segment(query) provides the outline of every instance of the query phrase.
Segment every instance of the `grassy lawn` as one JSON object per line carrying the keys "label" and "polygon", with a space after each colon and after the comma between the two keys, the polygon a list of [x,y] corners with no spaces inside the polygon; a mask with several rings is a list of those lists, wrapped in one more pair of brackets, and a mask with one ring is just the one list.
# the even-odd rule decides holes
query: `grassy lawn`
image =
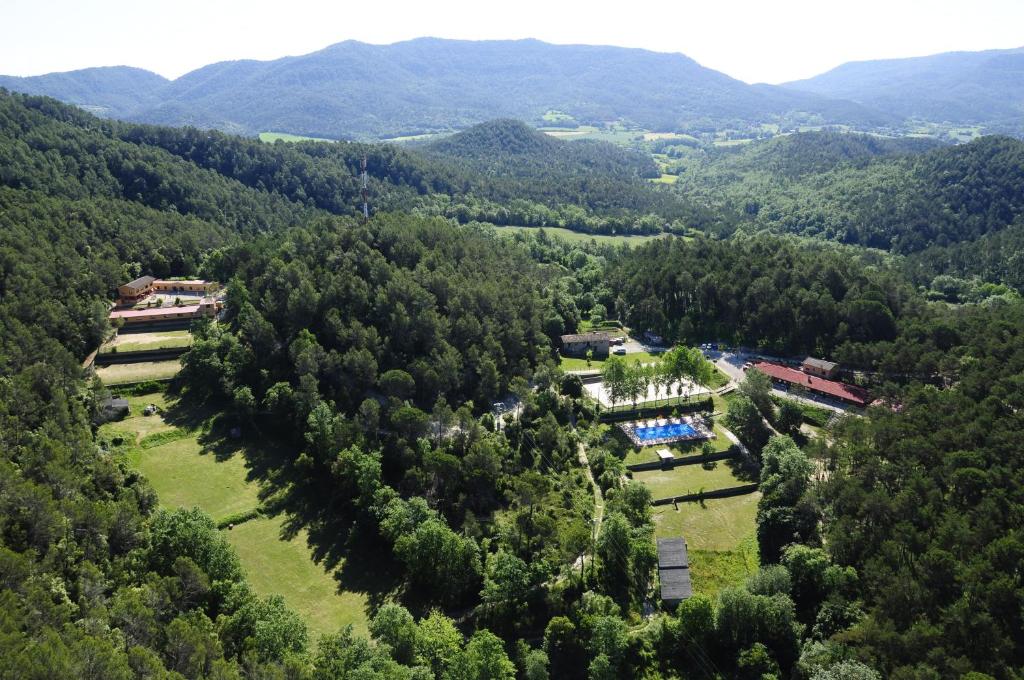
{"label": "grassy lawn", "polygon": [[674,184],[679,180],[678,175],[662,173],[660,177],[649,180],[653,183],[670,184]]}
{"label": "grassy lawn", "polygon": [[363,594],[339,590],[339,583],[334,573],[327,571],[315,562],[304,530],[287,540],[283,537],[281,517],[254,519],[223,533],[238,553],[253,589],[261,596],[280,594],[291,608],[302,614],[313,638],[323,633],[336,632],[345,625],[352,624],[357,634],[367,636],[367,597]]}
{"label": "grassy lawn", "polygon": [[100,354],[110,353],[114,348],[119,353],[169,348],[188,347],[192,341],[192,335],[186,330],[147,333],[132,333],[115,336],[112,340],[101,347]]}
{"label": "grassy lawn", "polygon": [[168,507],[200,507],[217,521],[233,514],[253,509],[259,505],[259,485],[248,481],[248,469],[242,451],[226,457],[204,451],[194,435],[136,453],[135,465],[148,479],[159,497],[161,505]]}
{"label": "grassy lawn", "polygon": [[633,472],[633,479],[642,483],[649,488],[655,499],[701,492],[738,486],[748,482],[744,482],[736,476],[727,461],[714,461],[714,467],[707,470],[700,464],[685,465],[666,470],[660,470]]}
{"label": "grassy lawn", "polygon": [[[605,360],[596,358],[592,359],[588,367],[586,358],[568,357],[560,355],[560,367],[565,371],[600,370],[603,365]],[[655,363],[660,361],[660,354],[654,354],[646,352],[637,352],[618,356],[627,362]]]}
{"label": "grassy lawn", "polygon": [[304,136],[287,133],[273,132],[260,132],[259,139],[264,142],[271,143],[278,141],[290,142],[311,141],[331,142],[336,141],[330,139]]}
{"label": "grassy lawn", "polygon": [[[102,425],[99,437],[108,442],[119,436],[125,438],[128,464],[144,475],[157,493],[160,504],[165,507],[199,507],[216,520],[259,507],[260,483],[252,479],[247,456],[258,459],[263,452],[252,449],[252,443],[234,445],[220,441],[214,444],[215,452],[205,449],[201,442],[214,414],[194,410],[161,392],[128,397],[130,413],[124,420]],[[225,535],[234,546],[253,587],[261,596],[277,593],[304,619],[313,635],[336,630],[350,622],[364,635],[367,627],[367,595],[341,589],[336,570],[327,571],[315,562],[304,530],[287,539],[282,530],[283,517],[259,517],[224,531]],[[161,415],[141,416],[144,407],[151,403],[161,408]],[[191,424],[180,428],[174,425],[178,422]],[[157,444],[147,448],[146,441]]]}
{"label": "grassy lawn", "polygon": [[[160,416],[146,416],[142,415],[144,408],[151,403],[162,409],[166,409],[170,403],[162,392],[126,397],[129,403],[129,416],[118,422],[108,423],[100,427],[100,434],[112,436],[123,433],[128,438],[135,437],[137,441],[151,434],[169,431],[175,429],[172,425],[167,424]],[[116,388],[112,393],[117,394]]]}
{"label": "grassy lawn", "polygon": [[680,503],[678,512],[672,505],[654,508],[655,533],[658,538],[684,536],[688,544],[691,575],[694,591],[714,599],[720,590],[726,587],[742,585],[750,575],[757,571],[759,562],[755,536],[755,516],[760,493],[756,493],[725,499],[709,499],[702,505],[698,503]]}
{"label": "grassy lawn", "polygon": [[696,502],[680,503],[678,512],[672,505],[654,507],[655,532],[657,537],[669,537],[683,535],[691,548],[709,550],[734,550],[743,539],[753,535],[758,501],[761,496],[760,491],[726,499],[707,499],[703,505]]}
{"label": "grassy lawn", "polygon": [[755,539],[753,534],[745,539],[733,550],[690,550],[689,554],[692,584],[695,592],[706,596],[714,600],[723,588],[741,585],[758,570],[759,564],[758,553]]}
{"label": "grassy lawn", "polygon": [[[550,236],[561,238],[570,243],[574,243],[595,241],[599,244],[626,245],[632,245],[641,244],[653,239],[665,237],[667,233],[648,235],[623,235],[589,234],[558,227],[543,227],[544,231]],[[510,232],[519,231],[537,231],[540,227],[510,226],[498,226],[499,233],[506,231]]]}
{"label": "grassy lawn", "polygon": [[102,367],[96,367],[95,372],[104,384],[113,385],[151,380],[160,380],[174,377],[180,371],[181,365],[179,359],[154,362],[141,362],[122,364],[118,364]]}

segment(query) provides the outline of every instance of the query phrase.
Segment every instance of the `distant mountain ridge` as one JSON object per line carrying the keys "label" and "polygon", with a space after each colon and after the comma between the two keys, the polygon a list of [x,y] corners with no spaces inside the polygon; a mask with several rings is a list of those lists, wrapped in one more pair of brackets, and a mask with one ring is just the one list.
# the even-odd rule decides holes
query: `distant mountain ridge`
{"label": "distant mountain ridge", "polygon": [[424,38],[387,45],[374,45],[353,41],[342,42],[310,54],[267,61],[248,60],[213,63],[171,81],[141,77],[138,69],[95,69],[28,78],[0,77],[0,87],[50,96],[119,118],[166,125],[189,125],[250,134],[266,130],[330,138],[364,138],[461,129],[494,118],[517,118],[537,123],[548,110],[564,111],[582,123],[627,119],[648,129],[669,130],[685,125],[723,125],[735,121],[758,122],[792,115],[806,121],[870,126],[890,124],[895,119],[862,106],[768,85],[752,86],[705,67],[683,55],[615,47],[549,44],[535,40],[497,41],[464,41]]}
{"label": "distant mountain ridge", "polygon": [[915,58],[851,62],[809,79],[785,83],[783,87],[828,97],[851,100],[902,118],[918,118],[932,121],[986,125],[997,131],[1024,132],[1024,48],[973,52],[952,52]]}
{"label": "distant mountain ridge", "polygon": [[158,74],[142,69],[126,66],[88,68],[80,70],[29,77],[0,76],[0,86],[9,90],[34,94],[44,94],[87,109],[96,114],[119,116],[124,112],[152,103],[157,92],[171,82]]}

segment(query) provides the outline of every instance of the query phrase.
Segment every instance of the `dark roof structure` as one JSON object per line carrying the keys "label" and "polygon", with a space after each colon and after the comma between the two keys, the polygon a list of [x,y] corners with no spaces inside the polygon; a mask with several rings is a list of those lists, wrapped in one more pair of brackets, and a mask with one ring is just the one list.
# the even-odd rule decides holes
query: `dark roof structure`
{"label": "dark roof structure", "polygon": [[657,543],[659,560],[659,578],[662,600],[671,603],[677,603],[692,596],[692,587],[688,565],[688,557],[686,543],[683,538],[658,539]]}
{"label": "dark roof structure", "polygon": [[588,332],[590,333],[561,335],[561,342],[566,343],[595,342],[608,341],[610,338],[610,334],[603,332]]}
{"label": "dark roof structure", "polygon": [[825,360],[812,357],[808,357],[803,360],[803,365],[810,366],[825,372],[830,372],[835,369],[838,365],[836,362],[832,362]]}
{"label": "dark roof structure", "polygon": [[674,569],[659,569],[659,578],[661,590],[661,597],[663,601],[671,603],[677,603],[683,600],[688,599],[692,596],[692,586],[690,578],[690,573],[688,568],[676,568]]}
{"label": "dark roof structure", "polygon": [[99,402],[95,420],[96,424],[101,424],[112,421],[121,419],[128,414],[130,409],[128,399],[114,397],[102,400]]}
{"label": "dark roof structure", "polygon": [[142,276],[124,285],[124,286],[134,288],[143,288],[153,283],[156,279],[154,277],[146,275],[148,276]]}

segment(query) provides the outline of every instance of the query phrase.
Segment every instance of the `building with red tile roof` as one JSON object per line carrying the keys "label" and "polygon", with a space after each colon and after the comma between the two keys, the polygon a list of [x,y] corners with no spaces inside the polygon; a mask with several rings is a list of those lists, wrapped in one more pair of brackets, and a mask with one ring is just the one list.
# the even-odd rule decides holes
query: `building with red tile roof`
{"label": "building with red tile roof", "polygon": [[859,406],[865,406],[868,402],[867,391],[859,387],[810,375],[799,370],[780,365],[767,362],[758,362],[753,367],[769,376],[772,380],[790,385],[801,385],[809,391],[824,396],[836,399]]}
{"label": "building with red tile roof", "polygon": [[120,309],[110,312],[111,321],[119,319],[126,325],[166,321],[188,320],[204,316],[211,317],[215,315],[218,307],[217,302],[212,298],[202,298],[200,304],[192,305],[157,307],[142,309]]}

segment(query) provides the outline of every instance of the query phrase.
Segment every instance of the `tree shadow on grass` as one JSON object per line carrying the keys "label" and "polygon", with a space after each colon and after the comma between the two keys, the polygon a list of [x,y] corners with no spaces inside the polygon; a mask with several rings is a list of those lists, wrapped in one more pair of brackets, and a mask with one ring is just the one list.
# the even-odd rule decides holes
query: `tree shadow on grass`
{"label": "tree shadow on grass", "polygon": [[751,458],[742,454],[739,454],[725,460],[726,465],[728,465],[734,476],[742,482],[751,483],[760,481],[760,466]]}
{"label": "tree shadow on grass", "polygon": [[372,613],[398,592],[402,571],[395,561],[389,546],[381,544],[375,532],[360,529],[361,524],[330,497],[331,481],[314,477],[295,463],[299,453],[287,442],[287,433],[275,431],[256,422],[244,422],[219,410],[215,405],[190,401],[187,394],[179,396],[164,417],[177,426],[200,431],[197,439],[205,451],[212,452],[219,462],[240,454],[244,456],[247,470],[247,480],[259,486],[258,497],[265,513],[273,517],[282,516],[281,540],[290,541],[305,530],[312,560],[335,577],[338,592],[347,591],[365,595]]}

